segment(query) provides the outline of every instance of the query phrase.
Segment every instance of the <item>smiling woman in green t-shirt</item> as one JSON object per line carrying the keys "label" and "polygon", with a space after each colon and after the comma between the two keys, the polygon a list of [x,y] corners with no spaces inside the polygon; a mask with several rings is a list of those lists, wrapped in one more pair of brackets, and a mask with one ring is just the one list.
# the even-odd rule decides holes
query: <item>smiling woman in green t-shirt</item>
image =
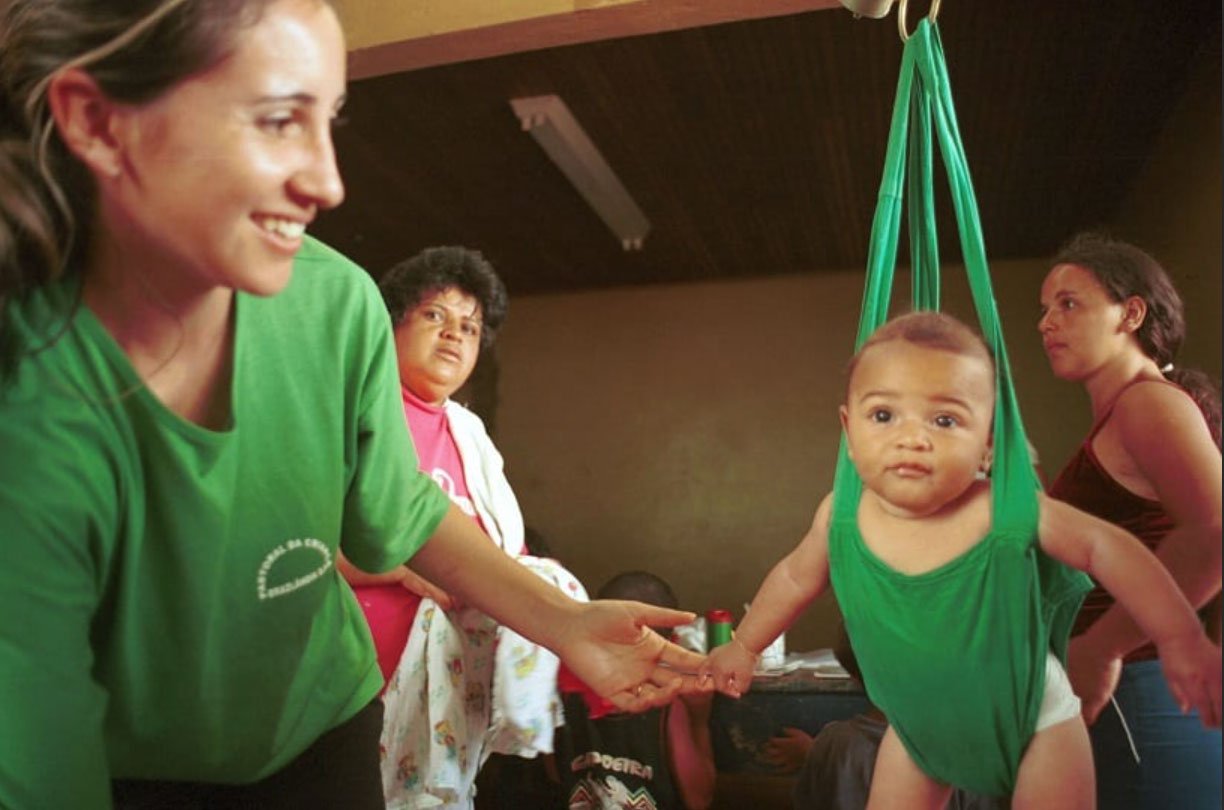
{"label": "smiling woman in green t-shirt", "polygon": [[329,129],[345,95],[345,45],[334,10],[320,0],[146,0],[132,3],[13,0],[0,11],[0,531],[6,560],[0,571],[0,805],[7,808],[139,806],[382,807],[378,769],[379,675],[364,618],[334,567],[338,549],[366,570],[384,571],[408,559],[421,574],[557,653],[589,682],[623,707],[639,709],[669,701],[697,660],[644,628],[686,622],[690,615],[631,603],[575,603],[507,559],[417,469],[400,408],[390,325],[372,282],[349,261],[303,235],[313,216],[343,200]]}

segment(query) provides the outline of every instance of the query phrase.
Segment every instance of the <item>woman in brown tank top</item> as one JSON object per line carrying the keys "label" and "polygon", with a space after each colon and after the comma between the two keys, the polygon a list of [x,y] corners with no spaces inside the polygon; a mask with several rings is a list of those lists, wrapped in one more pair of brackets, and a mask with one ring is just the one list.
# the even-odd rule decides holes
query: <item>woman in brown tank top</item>
{"label": "woman in brown tank top", "polygon": [[[1143,250],[1098,234],[1083,234],[1072,239],[1058,254],[1042,286],[1039,331],[1054,375],[1084,385],[1093,409],[1093,429],[1050,488],[1051,495],[1130,530],[1153,549],[1193,604],[1204,608],[1210,636],[1219,644],[1221,572],[1221,475],[1219,395],[1206,374],[1172,368],[1185,333],[1182,301],[1162,267]],[[1204,729],[1196,717],[1183,717],[1170,702],[1153,649],[1131,618],[1098,589],[1086,599],[1069,649],[1068,672],[1092,732],[1100,809],[1221,807],[1221,739],[1219,729]]]}

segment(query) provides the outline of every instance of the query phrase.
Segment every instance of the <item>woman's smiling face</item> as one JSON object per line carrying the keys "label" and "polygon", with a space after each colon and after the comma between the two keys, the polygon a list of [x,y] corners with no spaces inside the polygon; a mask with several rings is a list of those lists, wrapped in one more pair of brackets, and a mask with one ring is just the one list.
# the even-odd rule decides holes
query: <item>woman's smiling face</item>
{"label": "woman's smiling face", "polygon": [[339,205],[344,194],[334,155],[330,126],[345,97],[345,46],[339,23],[331,7],[318,0],[277,0],[267,6],[254,24],[237,32],[232,51],[218,63],[190,77],[154,101],[139,105],[116,105],[113,124],[120,164],[113,177],[99,176],[99,204],[104,223],[120,245],[158,265],[160,272],[180,272],[184,286],[205,289],[222,286],[259,294],[274,294],[286,284],[305,229],[319,211]]}

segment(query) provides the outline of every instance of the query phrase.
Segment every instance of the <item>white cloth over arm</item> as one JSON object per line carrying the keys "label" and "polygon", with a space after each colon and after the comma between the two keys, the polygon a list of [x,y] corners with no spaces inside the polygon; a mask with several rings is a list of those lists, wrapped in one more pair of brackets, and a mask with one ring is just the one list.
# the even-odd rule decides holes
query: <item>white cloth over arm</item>
{"label": "white cloth over arm", "polygon": [[[498,627],[497,647],[495,652],[491,722],[486,737],[486,752],[534,758],[538,753],[553,753],[555,728],[565,721],[557,686],[559,660],[551,651],[529,641],[508,627]],[[554,559],[525,556],[518,560],[535,573],[574,599],[588,601],[587,592],[575,576]]]}
{"label": "white cloth over arm", "polygon": [[512,556],[518,556],[525,551],[525,534],[523,517],[517,500],[504,473],[504,460],[489,436],[481,418],[459,403],[448,399],[444,406],[450,429],[460,456],[469,493],[481,522],[494,543]]}
{"label": "white cloth over arm", "polygon": [[[445,612],[431,600],[422,600],[403,655],[383,697],[386,707],[381,745],[383,786],[388,808],[470,807],[475,776],[488,755],[495,752],[528,757],[552,752],[554,728],[564,720],[556,687],[559,662],[555,655],[473,609]],[[555,560],[520,556],[521,563],[577,600],[588,600],[582,585]]]}

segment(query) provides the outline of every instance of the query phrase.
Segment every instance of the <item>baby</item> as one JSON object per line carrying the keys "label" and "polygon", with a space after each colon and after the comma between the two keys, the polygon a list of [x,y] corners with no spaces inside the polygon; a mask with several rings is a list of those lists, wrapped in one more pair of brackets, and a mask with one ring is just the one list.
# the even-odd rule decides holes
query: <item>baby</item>
{"label": "baby", "polygon": [[703,670],[721,691],[737,698],[750,683],[756,656],[832,582],[872,700],[889,718],[872,781],[869,807],[942,808],[953,786],[988,795],[1012,794],[1013,808],[1090,807],[1095,802],[1091,751],[1083,719],[1061,664],[1072,619],[1089,582],[1067,566],[1090,573],[1125,606],[1157,645],[1172,690],[1183,710],[1197,706],[1205,722],[1220,725],[1221,652],[1205,637],[1193,611],[1160,562],[1129,533],[1039,493],[1033,477],[990,476],[996,374],[990,350],[974,332],[954,318],[935,312],[915,312],[887,322],[868,339],[849,364],[846,403],[839,409],[852,468],[839,470],[839,485],[820,505],[807,535],[769,572],[731,643],[713,650]]}

